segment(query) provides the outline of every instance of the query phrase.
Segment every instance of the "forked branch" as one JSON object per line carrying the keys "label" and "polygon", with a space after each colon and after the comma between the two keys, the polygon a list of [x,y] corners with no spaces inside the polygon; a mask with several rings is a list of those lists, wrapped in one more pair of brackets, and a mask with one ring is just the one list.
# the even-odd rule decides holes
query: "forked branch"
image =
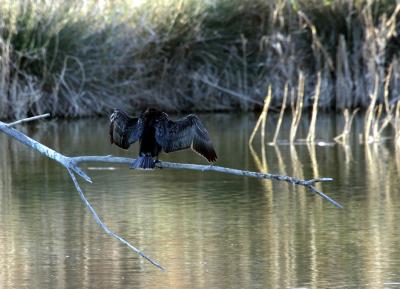
{"label": "forked branch", "polygon": [[147,256],[141,251],[132,245],[127,241],[112,231],[105,225],[83,193],[75,176],[75,173],[82,177],[86,181],[92,183],[91,178],[79,167],[74,159],[61,154],[42,144],[30,138],[21,132],[12,128],[11,126],[32,120],[35,120],[49,116],[47,115],[43,115],[34,118],[26,119],[9,124],[0,122],[0,131],[1,131],[17,140],[21,143],[56,161],[66,168],[81,198],[92,214],[95,220],[106,233],[129,247],[133,251],[141,256],[160,269],[164,270],[162,266]]}
{"label": "forked branch", "polygon": [[[133,251],[138,254],[157,267],[163,270],[162,266],[147,256],[127,241],[112,231],[105,225],[83,193],[75,176],[77,174],[87,181],[91,183],[91,179],[78,165],[84,162],[100,162],[124,164],[130,164],[135,160],[130,158],[107,156],[86,156],[68,157],[30,138],[21,132],[11,127],[11,126],[32,120],[43,118],[49,115],[43,115],[27,119],[25,119],[9,124],[0,121],[0,130],[23,144],[56,161],[66,168],[81,198],[92,214],[95,220],[106,233],[129,247]],[[315,188],[314,183],[332,181],[332,178],[325,178],[305,180],[299,179],[293,177],[273,174],[247,171],[217,166],[164,162],[161,161],[155,164],[157,168],[181,169],[203,171],[210,171],[250,177],[288,182],[294,185],[304,186],[312,192],[319,195],[337,207],[342,208],[340,204],[322,192]]]}

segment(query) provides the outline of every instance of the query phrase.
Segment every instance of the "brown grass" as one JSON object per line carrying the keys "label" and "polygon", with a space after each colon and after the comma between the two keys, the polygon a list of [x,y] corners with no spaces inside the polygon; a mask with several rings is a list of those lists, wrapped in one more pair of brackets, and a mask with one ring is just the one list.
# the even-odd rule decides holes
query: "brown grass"
{"label": "brown grass", "polygon": [[[377,106],[387,101],[383,111],[398,102],[400,68],[398,61],[399,42],[397,34],[400,8],[392,1],[344,1],[340,0],[324,1],[309,0],[291,1],[278,0],[270,1],[230,0],[199,1],[191,0],[185,1],[167,0],[147,1],[139,7],[133,7],[130,1],[117,0],[104,2],[75,0],[46,2],[15,0],[5,0],[0,3],[0,118],[18,118],[46,112],[65,117],[87,116],[108,114],[112,107],[122,107],[130,111],[140,110],[147,106],[154,106],[170,111],[182,111],[261,110],[268,85],[272,87],[271,107],[281,108],[286,83],[290,95],[297,95],[299,71],[304,75],[304,108],[313,107],[316,86],[320,84],[318,108],[339,110],[358,107],[370,108],[372,94]],[[390,80],[386,82],[389,66],[391,70]]]}

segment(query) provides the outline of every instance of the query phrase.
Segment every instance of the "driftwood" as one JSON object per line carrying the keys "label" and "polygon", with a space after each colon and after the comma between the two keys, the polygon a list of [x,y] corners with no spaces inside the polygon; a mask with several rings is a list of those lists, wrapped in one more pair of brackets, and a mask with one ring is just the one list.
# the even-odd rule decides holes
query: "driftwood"
{"label": "driftwood", "polygon": [[[85,180],[91,183],[91,178],[77,165],[84,162],[102,162],[124,164],[130,164],[135,160],[130,158],[107,156],[85,156],[69,157],[57,152],[46,146],[30,138],[21,132],[12,128],[12,126],[29,121],[47,117],[49,114],[39,116],[10,123],[0,122],[0,131],[1,131],[29,147],[56,161],[66,168],[81,198],[92,214],[96,221],[105,232],[129,247],[133,251],[141,256],[157,267],[163,270],[162,266],[147,256],[127,241],[112,231],[105,225],[83,193],[75,176],[76,173]],[[155,164],[157,168],[181,169],[203,171],[210,171],[264,179],[274,180],[287,182],[296,185],[304,186],[312,192],[319,195],[337,207],[342,208],[340,204],[322,192],[316,189],[314,185],[318,182],[325,182],[334,180],[330,178],[324,178],[305,180],[294,178],[294,177],[265,173],[246,171],[211,165],[201,165],[165,162],[161,161]]]}

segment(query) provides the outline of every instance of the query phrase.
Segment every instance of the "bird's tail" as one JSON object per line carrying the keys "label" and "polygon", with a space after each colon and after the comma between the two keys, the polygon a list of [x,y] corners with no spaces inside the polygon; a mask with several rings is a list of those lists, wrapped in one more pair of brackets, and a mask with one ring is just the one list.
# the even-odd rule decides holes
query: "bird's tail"
{"label": "bird's tail", "polygon": [[155,161],[151,156],[147,156],[147,155],[145,156],[140,156],[134,161],[130,167],[130,168],[135,169],[154,169],[155,167]]}

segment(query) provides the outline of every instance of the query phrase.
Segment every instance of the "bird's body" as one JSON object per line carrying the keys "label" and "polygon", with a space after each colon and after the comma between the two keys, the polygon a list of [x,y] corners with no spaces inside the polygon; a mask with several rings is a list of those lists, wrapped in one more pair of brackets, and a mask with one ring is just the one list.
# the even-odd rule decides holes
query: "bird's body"
{"label": "bird's body", "polygon": [[214,162],[217,157],[207,132],[197,116],[192,114],[175,121],[170,120],[167,114],[158,110],[150,108],[146,110],[137,118],[131,118],[123,110],[115,109],[110,119],[110,140],[112,144],[114,143],[121,148],[128,149],[131,144],[139,140],[140,144],[138,159],[132,164],[132,168],[150,169],[154,168],[160,152],[163,151],[167,153],[184,149],[190,148],[204,157],[210,162]]}

